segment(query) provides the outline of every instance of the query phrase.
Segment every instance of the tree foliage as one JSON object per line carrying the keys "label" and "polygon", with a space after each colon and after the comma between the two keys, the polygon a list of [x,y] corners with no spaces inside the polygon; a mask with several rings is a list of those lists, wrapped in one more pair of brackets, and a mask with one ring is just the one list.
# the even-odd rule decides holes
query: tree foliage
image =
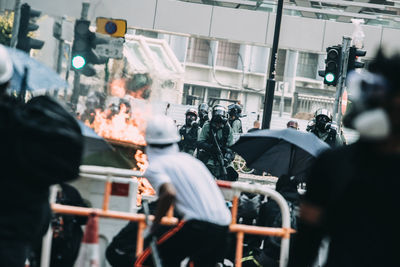
{"label": "tree foliage", "polygon": [[8,46],[10,45],[11,38],[12,34],[12,30],[14,17],[14,13],[12,12],[7,12],[6,10],[6,12],[0,15],[0,44],[2,44]]}

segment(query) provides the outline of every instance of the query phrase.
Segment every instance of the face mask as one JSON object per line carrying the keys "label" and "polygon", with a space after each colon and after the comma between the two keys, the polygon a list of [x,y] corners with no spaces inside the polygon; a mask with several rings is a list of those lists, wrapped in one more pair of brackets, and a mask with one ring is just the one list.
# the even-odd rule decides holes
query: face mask
{"label": "face mask", "polygon": [[373,140],[377,141],[382,140],[388,137],[390,133],[391,129],[390,121],[389,117],[385,111],[381,108],[377,108],[372,110],[368,110],[361,113],[354,118],[353,123],[354,128],[359,132],[361,138],[369,140]]}

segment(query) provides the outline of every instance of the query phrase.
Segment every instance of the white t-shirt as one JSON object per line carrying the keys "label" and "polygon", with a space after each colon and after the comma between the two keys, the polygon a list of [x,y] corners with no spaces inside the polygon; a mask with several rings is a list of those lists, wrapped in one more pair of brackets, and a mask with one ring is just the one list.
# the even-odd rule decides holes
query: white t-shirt
{"label": "white t-shirt", "polygon": [[166,148],[156,148],[147,146],[146,151],[149,161],[149,166],[145,173],[146,177],[158,193],[162,184],[170,183],[175,187],[176,193],[175,209],[182,214],[184,220],[190,220],[192,219],[205,221],[224,226],[229,225],[231,221],[231,215],[220,190],[209,171],[202,162],[188,154],[179,152],[178,146],[175,144]]}

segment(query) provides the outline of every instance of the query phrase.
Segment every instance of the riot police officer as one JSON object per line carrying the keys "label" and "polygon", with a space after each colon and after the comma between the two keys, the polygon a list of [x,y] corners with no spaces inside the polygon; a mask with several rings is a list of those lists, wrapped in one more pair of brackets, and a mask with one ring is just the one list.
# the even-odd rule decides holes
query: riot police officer
{"label": "riot police officer", "polygon": [[234,134],[238,134],[243,133],[242,127],[242,123],[240,119],[242,110],[242,108],[240,105],[236,104],[232,104],[228,106],[229,119],[229,123],[232,128],[232,130]]}
{"label": "riot police officer", "polygon": [[209,107],[207,103],[203,103],[198,106],[199,124],[200,127],[203,127],[205,123],[209,121]]}
{"label": "riot police officer", "polygon": [[212,117],[210,121],[205,123],[199,135],[198,141],[199,155],[199,159],[203,161],[203,162],[214,176],[218,179],[233,180],[237,179],[237,175],[231,167],[228,167],[233,160],[234,154],[228,147],[233,144],[233,137],[232,130],[228,122],[228,117],[226,108],[223,106],[218,104],[213,107],[212,112]]}
{"label": "riot police officer", "polygon": [[198,115],[196,110],[192,108],[190,108],[186,111],[185,116],[185,124],[179,129],[179,133],[181,137],[181,141],[178,143],[180,150],[181,151],[193,155],[196,149],[199,130],[199,126],[197,122],[197,119]]}
{"label": "riot police officer", "polygon": [[315,112],[313,120],[310,121],[307,126],[307,131],[312,133],[332,147],[335,147],[343,145],[343,140],[337,132],[337,126],[332,120],[332,115],[327,109],[321,108]]}

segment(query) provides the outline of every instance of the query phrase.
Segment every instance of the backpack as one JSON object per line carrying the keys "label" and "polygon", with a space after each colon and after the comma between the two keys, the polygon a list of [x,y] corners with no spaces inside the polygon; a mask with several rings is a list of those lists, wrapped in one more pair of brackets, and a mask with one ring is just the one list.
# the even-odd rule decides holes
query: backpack
{"label": "backpack", "polygon": [[28,102],[20,107],[15,112],[15,137],[14,146],[15,148],[13,152],[21,173],[20,177],[26,177],[27,182],[37,185],[39,180],[42,186],[47,186],[70,180],[76,179],[79,173],[79,167],[81,163],[84,141],[80,127],[77,121],[66,109],[53,99],[47,96],[39,96],[33,98]]}

